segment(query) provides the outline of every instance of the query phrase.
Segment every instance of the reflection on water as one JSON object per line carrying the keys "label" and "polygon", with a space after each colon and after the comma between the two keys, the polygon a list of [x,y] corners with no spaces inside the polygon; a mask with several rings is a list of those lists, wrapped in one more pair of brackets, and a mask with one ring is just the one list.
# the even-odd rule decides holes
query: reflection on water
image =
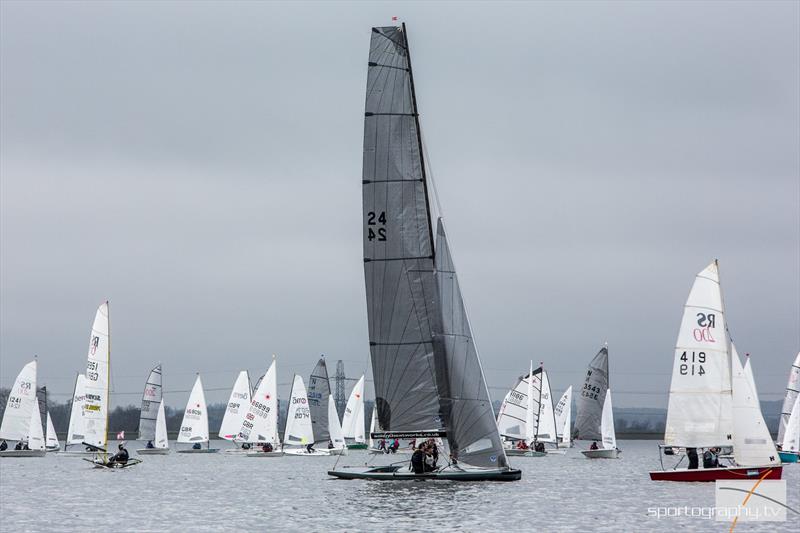
{"label": "reflection on water", "polygon": [[[523,470],[523,481],[506,483],[336,481],[325,474],[337,458],[319,457],[251,458],[221,454],[150,456],[141,465],[122,471],[96,470],[80,459],[49,454],[45,459],[0,459],[0,531],[68,531],[83,530],[148,531],[267,530],[290,531],[417,531],[421,530],[502,531],[676,531],[727,531],[724,523],[689,517],[656,519],[648,516],[648,508],[688,506],[708,507],[714,504],[714,484],[651,483],[646,472],[659,466],[655,442],[627,441],[619,443],[623,451],[621,460],[587,460],[574,448],[567,455],[538,458],[510,458],[512,465]],[[383,464],[399,460],[408,460],[408,456],[370,456],[363,450],[340,459],[340,465]],[[739,524],[737,531],[800,531],[800,521],[795,514],[787,523]],[[800,464],[785,467],[790,506],[800,507]]]}

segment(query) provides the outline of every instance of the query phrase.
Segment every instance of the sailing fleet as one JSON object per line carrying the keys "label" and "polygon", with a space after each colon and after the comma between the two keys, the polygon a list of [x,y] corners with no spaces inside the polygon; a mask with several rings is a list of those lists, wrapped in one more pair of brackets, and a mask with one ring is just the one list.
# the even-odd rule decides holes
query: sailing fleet
{"label": "sailing fleet", "polygon": [[[293,375],[284,432],[280,435],[276,356],[253,388],[247,370],[237,373],[217,436],[232,443],[225,455],[261,458],[343,456],[350,450],[389,451],[386,442],[404,442],[390,451],[413,451],[418,440],[438,450],[443,463],[425,471],[412,471],[406,460],[386,465],[335,465],[327,475],[343,479],[403,480],[516,481],[523,475],[508,458],[562,456],[576,444],[587,459],[621,459],[614,424],[607,344],[590,360],[581,389],[567,388],[556,402],[544,363],[528,368],[509,389],[495,415],[458,277],[439,201],[429,173],[423,144],[407,30],[404,25],[372,28],[367,71],[362,178],[363,258],[374,403],[368,434],[365,430],[365,376],[353,386],[340,420],[332,394],[325,358],[320,358],[306,384],[301,376]],[[749,356],[743,363],[734,344],[723,304],[718,261],[714,261],[697,275],[685,304],[675,349],[664,442],[658,447],[662,469],[650,472],[651,479],[662,481],[712,481],[717,479],[780,478],[784,463],[797,463],[800,450],[800,353],[791,367],[776,442],[772,439],[762,415]],[[121,464],[110,459],[108,447],[111,367],[109,302],[99,305],[91,329],[85,372],[76,376],[63,451],[47,410],[46,389],[37,382],[38,360],[24,365],[11,389],[0,429],[0,439],[18,443],[17,448],[0,450],[0,457],[42,457],[50,450],[64,456],[80,455],[97,467],[127,467],[141,462],[136,458]],[[137,439],[145,444],[135,452],[141,456],[171,454],[165,412],[162,366],[159,362],[145,379]],[[212,454],[221,451],[211,446],[204,384],[198,373],[187,401],[173,451],[183,454]],[[698,468],[697,454],[709,452],[730,458],[710,467]]]}

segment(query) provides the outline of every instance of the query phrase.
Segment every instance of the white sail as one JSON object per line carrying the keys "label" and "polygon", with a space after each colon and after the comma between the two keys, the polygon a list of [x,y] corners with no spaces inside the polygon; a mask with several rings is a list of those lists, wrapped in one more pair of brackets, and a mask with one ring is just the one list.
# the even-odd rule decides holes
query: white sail
{"label": "white sail", "polygon": [[534,440],[536,436],[536,428],[534,400],[533,377],[533,371],[532,362],[531,360],[529,373],[527,377],[526,398],[525,421],[525,440],[530,445]]}
{"label": "white sail", "polygon": [[364,390],[364,381],[365,377],[363,374],[352,390],[347,402],[342,422],[342,427],[345,439],[350,439],[357,443],[366,443],[364,431],[364,400],[363,396]]}
{"label": "white sail", "polygon": [[339,422],[338,415],[333,397],[331,394],[328,403],[328,419],[330,439],[334,449],[341,449],[346,447],[344,436],[342,429]]}
{"label": "white sail", "polygon": [[225,440],[235,440],[240,430],[251,401],[251,393],[249,375],[247,371],[241,371],[238,376],[232,389],[218,435]]}
{"label": "white sail", "polygon": [[572,390],[572,386],[570,386],[563,394],[555,407],[556,425],[558,435],[563,443],[568,444],[571,442],[571,412]]}
{"label": "white sail", "polygon": [[106,301],[97,310],[90,335],[86,374],[84,408],[83,414],[85,442],[102,449],[106,449],[108,422],[109,396],[110,345],[109,340],[109,305]]}
{"label": "white sail", "polygon": [[529,441],[533,438],[533,433],[528,434],[528,428],[530,425],[526,423],[529,409],[528,406],[531,396],[529,392],[529,376],[520,376],[515,385],[506,395],[502,403],[498,413],[497,424],[501,436],[513,440],[525,440]]}
{"label": "white sail", "polygon": [[206,404],[201,378],[198,374],[188,400],[177,441],[181,443],[207,442],[209,439],[208,422]]}
{"label": "white sail", "polygon": [[797,396],[788,422],[785,427],[784,438],[782,447],[782,451],[800,453],[800,407],[800,396]]}
{"label": "white sail", "polygon": [[164,403],[163,398],[159,405],[156,422],[154,446],[157,448],[167,449],[169,447],[168,440],[168,434],[167,430]]}
{"label": "white sail", "polygon": [[762,415],[759,403],[742,366],[735,347],[731,342],[731,349],[733,400],[732,405],[734,461],[740,466],[760,466],[780,463],[779,457]]}
{"label": "white sail", "polygon": [[784,399],[781,411],[779,426],[778,438],[777,443],[781,445],[784,441],[784,434],[796,400],[800,395],[800,351],[796,357],[790,371]]}
{"label": "white sail", "polygon": [[284,445],[304,446],[314,442],[314,436],[312,427],[310,411],[304,383],[300,376],[295,375],[293,381],[287,417],[287,421],[284,436]]}
{"label": "white sail", "polygon": [[35,409],[38,417],[38,403],[36,394],[37,362],[34,360],[23,367],[17,377],[9,394],[0,429],[0,439],[7,440],[22,441],[29,434],[32,414]]}
{"label": "white sail", "polygon": [[731,359],[727,341],[723,302],[720,285],[718,265],[716,260],[697,275],[685,305],[675,351],[664,443],[668,445],[705,448],[731,444],[732,425],[731,414]]}
{"label": "white sail", "polygon": [[377,410],[373,405],[370,427],[370,433],[368,442],[370,443],[368,445],[370,449],[377,448],[376,443],[374,438],[373,440],[372,434],[378,431],[380,431],[377,419]]}
{"label": "white sail", "polygon": [[536,439],[541,442],[553,443],[557,443],[556,430],[556,423],[551,390],[548,376],[546,371],[542,370],[541,377],[541,388]]}
{"label": "white sail", "polygon": [[46,447],[49,449],[56,449],[60,447],[56,432],[51,419],[50,415],[48,410],[46,417]]}
{"label": "white sail", "polygon": [[30,425],[27,434],[27,441],[28,445],[31,450],[41,450],[45,449],[45,436],[42,429],[42,421],[40,412],[38,408],[32,410],[30,421]]}
{"label": "white sail", "polygon": [[617,449],[616,441],[611,394],[611,390],[610,388],[606,390],[606,395],[603,406],[601,423],[602,445],[604,449]]}
{"label": "white sail", "polygon": [[65,445],[65,447],[69,445],[81,444],[85,440],[84,429],[83,414],[85,406],[85,383],[86,379],[83,374],[77,374],[76,381],[72,401],[69,423]]}
{"label": "white sail", "polygon": [[745,363],[743,368],[745,377],[747,378],[750,385],[757,399],[758,397],[758,393],[757,388],[755,382],[750,359],[749,354],[746,354],[746,358]]}
{"label": "white sail", "polygon": [[279,444],[278,427],[277,380],[276,362],[273,357],[272,363],[253,394],[248,411],[241,424],[236,440],[252,443],[272,443],[276,448]]}

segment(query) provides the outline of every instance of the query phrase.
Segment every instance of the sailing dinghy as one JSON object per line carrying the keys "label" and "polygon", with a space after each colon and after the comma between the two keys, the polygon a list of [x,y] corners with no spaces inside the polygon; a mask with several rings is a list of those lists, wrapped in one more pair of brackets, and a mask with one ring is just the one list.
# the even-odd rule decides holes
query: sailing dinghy
{"label": "sailing dinghy", "polygon": [[[260,381],[252,396],[247,414],[243,418],[236,439],[240,442],[245,442],[251,445],[252,449],[246,453],[246,457],[278,457],[284,455],[280,448],[280,441],[278,431],[278,411],[277,374],[275,356],[264,377]],[[265,452],[264,447],[272,450]]]}
{"label": "sailing dinghy", "polygon": [[[757,398],[729,336],[720,283],[718,262],[715,260],[697,275],[686,302],[675,350],[664,443],[658,447],[660,452],[668,447],[670,453],[679,457],[679,462],[671,469],[650,472],[651,480],[695,482],[702,481],[708,482],[720,479],[781,479],[782,469],[777,452],[765,424]],[[686,456],[678,453],[693,449],[701,456],[703,449],[729,447],[733,446],[734,465],[711,468],[678,468]]]}
{"label": "sailing dinghy", "polygon": [[293,378],[283,444],[283,451],[286,455],[299,456],[330,456],[327,450],[317,450],[313,449],[314,439],[314,434],[309,403],[304,382],[298,374]]}
{"label": "sailing dinghy", "polygon": [[[138,440],[146,441],[153,446],[135,450],[138,455],[165,455],[169,453],[168,444],[166,438],[166,422],[164,417],[162,377],[162,369],[160,363],[152,369],[147,379],[143,392],[138,433]],[[159,428],[163,424],[163,429]]]}
{"label": "sailing dinghy", "polygon": [[0,457],[43,457],[46,453],[36,392],[37,366],[38,361],[34,360],[23,367],[17,377],[9,394],[0,429],[0,440],[25,443],[29,449],[7,449],[0,452]]}
{"label": "sailing dinghy", "polygon": [[602,410],[601,422],[602,448],[595,449],[583,450],[582,453],[585,457],[592,459],[596,458],[613,459],[618,458],[620,451],[617,447],[616,440],[611,397],[611,390],[609,387],[606,392]]}
{"label": "sailing dinghy", "polygon": [[347,402],[342,422],[342,428],[348,449],[367,449],[367,444],[365,435],[364,416],[364,383],[365,377],[363,374],[352,390]]}
{"label": "sailing dinghy", "polygon": [[330,438],[329,423],[329,414],[328,405],[331,394],[330,382],[325,359],[322,355],[317,364],[313,370],[309,379],[309,384],[307,392],[307,398],[310,411],[312,427],[316,445],[327,447],[328,442]]}
{"label": "sailing dinghy", "polygon": [[[792,416],[796,414],[800,416],[797,412],[797,398],[800,397],[800,353],[798,353],[791,368],[781,411],[778,436],[776,443],[779,447],[779,454],[782,462],[789,463],[794,463],[798,462],[798,457],[797,440],[792,450],[787,445],[787,433]],[[795,430],[800,429],[800,426],[794,426]]]}
{"label": "sailing dinghy", "polygon": [[54,452],[60,450],[60,444],[48,410],[46,414],[46,450],[49,452]]}
{"label": "sailing dinghy", "polygon": [[800,407],[800,396],[797,396],[788,422],[785,427],[782,449],[778,452],[783,463],[797,463],[800,452]]}
{"label": "sailing dinghy", "polygon": [[443,464],[426,473],[415,474],[405,465],[343,467],[327,472],[332,476],[345,479],[399,480],[406,479],[465,480],[520,480],[522,471],[510,468],[500,439],[491,402],[456,275],[442,218],[434,229],[407,34],[404,26],[372,28],[369,57],[365,113],[362,188],[363,196],[363,247],[370,348],[379,425],[384,431],[372,438],[444,438],[449,454],[443,449],[438,455]]}
{"label": "sailing dinghy", "polygon": [[[556,422],[549,382],[547,374],[541,366],[534,371],[531,361],[529,374],[519,377],[517,384],[507,394],[501,406],[497,422],[500,433],[505,439],[504,443],[506,454],[510,456],[543,457],[550,453],[564,454],[566,450],[557,450]],[[536,451],[536,443],[547,443],[555,446],[551,450]]]}
{"label": "sailing dinghy", "polygon": [[571,416],[572,386],[570,385],[554,408],[556,420],[558,447],[563,448],[568,448],[572,447],[571,434]]}
{"label": "sailing dinghy", "polygon": [[224,450],[225,454],[245,454],[248,450],[240,445],[237,439],[238,434],[249,408],[252,395],[250,384],[249,374],[246,370],[242,370],[238,375],[230,395],[219,431],[218,436],[223,439],[234,443],[236,447]]}
{"label": "sailing dinghy", "polygon": [[328,423],[330,438],[328,445],[328,451],[330,455],[347,455],[347,447],[343,431],[339,421],[334,399],[332,395],[330,395],[328,401]]}
{"label": "sailing dinghy", "polygon": [[[179,443],[192,443],[192,448],[177,449],[177,453],[215,453],[220,450],[216,448],[210,449],[207,408],[201,378],[198,372],[196,380],[189,396],[177,441]],[[200,446],[194,447],[203,443],[207,443],[206,449]]]}

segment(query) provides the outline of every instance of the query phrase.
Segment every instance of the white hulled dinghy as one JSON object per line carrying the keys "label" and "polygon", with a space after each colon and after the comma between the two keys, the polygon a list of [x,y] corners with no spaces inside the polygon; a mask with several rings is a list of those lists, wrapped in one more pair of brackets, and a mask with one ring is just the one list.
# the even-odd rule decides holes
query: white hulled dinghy
{"label": "white hulled dinghy", "polygon": [[37,377],[37,361],[34,360],[23,367],[17,377],[9,394],[0,429],[0,438],[3,442],[16,441],[18,449],[9,448],[0,452],[0,457],[43,457],[46,453],[41,426],[41,419],[38,405],[36,381]]}
{"label": "white hulled dinghy", "polygon": [[611,397],[611,390],[609,387],[606,391],[605,398],[603,404],[601,423],[602,446],[596,449],[584,450],[581,453],[589,459],[598,458],[613,459],[618,458],[620,451],[617,447],[616,440]]}
{"label": "white hulled dinghy", "polygon": [[367,443],[365,434],[364,415],[364,385],[365,377],[363,374],[352,390],[347,402],[342,422],[342,428],[348,449],[367,449]]}
{"label": "white hulled dinghy", "polygon": [[247,457],[279,457],[284,455],[281,446],[278,430],[278,410],[277,373],[275,355],[273,361],[264,376],[260,381],[252,396],[247,414],[243,417],[240,428],[237,434],[237,441],[250,444],[251,448],[246,454]]}
{"label": "white hulled dinghy", "polygon": [[[782,471],[776,450],[763,419],[757,398],[729,336],[720,282],[718,261],[714,261],[697,275],[686,302],[676,345],[664,442],[658,449],[668,456],[679,456],[679,461],[673,468],[650,472],[651,480],[695,482],[723,479],[780,479]],[[734,465],[705,468],[678,468],[686,457],[693,464],[702,451],[733,446]]]}
{"label": "white hulled dinghy", "polygon": [[[177,453],[217,453],[220,449],[210,447],[207,407],[205,399],[201,377],[198,372],[198,374],[188,400],[177,441],[179,443],[192,443],[192,448],[177,449]],[[206,449],[202,447],[202,443],[207,443]]]}
{"label": "white hulled dinghy", "polygon": [[149,372],[143,392],[138,433],[138,440],[146,441],[148,445],[144,448],[137,449],[136,453],[140,455],[165,455],[169,453],[168,443],[164,437],[159,443],[159,425],[164,424],[163,432],[166,436],[166,424],[163,413],[163,397],[162,368],[160,363]]}
{"label": "white hulled dinghy", "polygon": [[305,385],[301,376],[295,375],[293,379],[283,443],[283,450],[286,455],[299,456],[329,456],[328,450],[317,450],[313,448],[315,442],[310,410]]}
{"label": "white hulled dinghy", "polygon": [[502,444],[441,217],[434,231],[406,27],[372,28],[368,66],[362,184],[363,198],[363,244],[369,338],[378,420],[383,432],[370,437],[417,439],[443,438],[446,448],[437,454],[444,464],[423,473],[414,473],[407,464],[371,467],[337,468],[328,472],[331,476],[347,479],[401,480],[406,479],[455,480],[520,480],[521,472],[509,467]]}
{"label": "white hulled dinghy", "polygon": [[571,448],[573,445],[571,438],[571,429],[572,411],[571,407],[572,397],[572,387],[571,384],[562,395],[559,401],[554,408],[556,419],[558,447],[563,448]]}
{"label": "white hulled dinghy", "polygon": [[[782,461],[786,463],[798,463],[798,450],[795,443],[795,447],[787,446],[787,438],[786,436],[791,418],[797,411],[797,400],[800,396],[800,353],[798,353],[790,370],[789,376],[784,399],[782,406],[780,419],[778,437],[776,443],[779,447],[779,455]],[[800,426],[795,426],[796,428],[800,428]],[[800,416],[799,412],[796,416]]]}
{"label": "white hulled dinghy", "polygon": [[245,369],[239,373],[232,389],[218,434],[220,438],[234,443],[236,447],[224,450],[225,454],[237,454],[242,455],[247,453],[249,445],[242,446],[237,437],[249,408],[252,396],[249,374]]}
{"label": "white hulled dinghy", "polygon": [[609,355],[607,342],[598,352],[590,362],[588,366],[583,386],[580,392],[576,397],[576,414],[575,427],[573,433],[573,440],[584,440],[596,442],[602,440],[602,420],[604,403],[609,385]]}
{"label": "white hulled dinghy", "polygon": [[328,425],[330,437],[328,445],[328,451],[330,455],[347,455],[347,446],[345,440],[343,431],[339,421],[334,399],[332,395],[330,395],[328,401]]}

